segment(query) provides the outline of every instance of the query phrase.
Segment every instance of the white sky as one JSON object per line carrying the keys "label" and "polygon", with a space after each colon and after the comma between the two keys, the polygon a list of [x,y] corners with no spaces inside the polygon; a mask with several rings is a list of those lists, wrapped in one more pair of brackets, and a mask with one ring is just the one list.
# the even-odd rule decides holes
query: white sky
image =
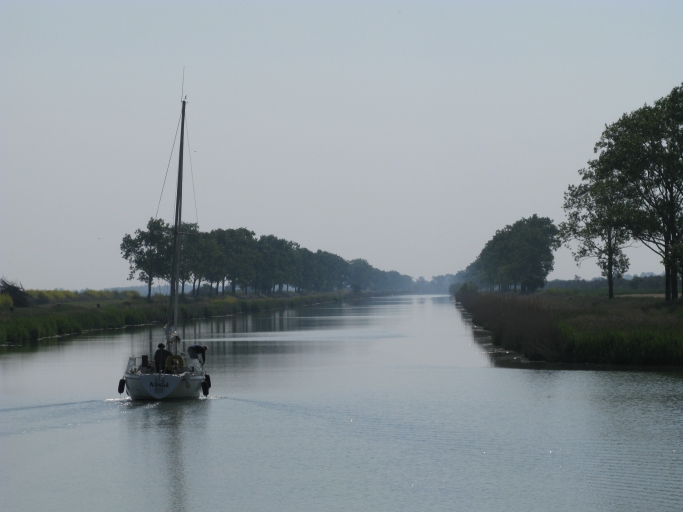
{"label": "white sky", "polygon": [[[201,229],[248,227],[256,232],[291,239],[312,250],[326,249],[349,259],[362,257],[378,268],[420,276],[454,273],[472,261],[495,230],[533,213],[562,221],[562,195],[569,183],[575,183],[606,123],[666,94],[683,81],[683,2],[65,2],[0,2],[0,274],[34,288],[98,288],[126,285],[127,264],[119,255],[122,236],[144,226],[155,212],[179,113],[183,65],[199,219]],[[590,260],[577,269],[567,250],[560,250],[552,278],[593,277],[600,273]],[[657,257],[644,248],[631,250],[631,272],[662,271]],[[186,180],[185,220],[195,221],[190,179]],[[173,183],[163,198],[161,214],[171,220]]]}

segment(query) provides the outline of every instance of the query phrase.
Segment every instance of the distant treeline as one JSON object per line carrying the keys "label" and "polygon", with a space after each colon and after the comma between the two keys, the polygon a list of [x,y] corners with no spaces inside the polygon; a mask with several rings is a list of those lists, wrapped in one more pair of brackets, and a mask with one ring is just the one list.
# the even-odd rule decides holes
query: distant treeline
{"label": "distant treeline", "polygon": [[[614,278],[613,286],[616,293],[622,294],[639,293],[648,293],[657,294],[664,293],[665,282],[666,278],[662,275],[659,276],[654,275],[641,277],[637,276],[627,279],[622,277]],[[545,283],[544,290],[578,290],[599,293],[604,293],[607,288],[607,279],[598,276],[597,278],[588,280],[582,279],[554,279]],[[454,282],[449,288],[450,294],[455,294],[464,283],[469,283],[470,289],[484,289],[487,287],[479,285],[473,277],[465,272],[460,272],[454,276]],[[681,285],[680,279],[678,284]]]}
{"label": "distant treeline", "polygon": [[[444,275],[433,276],[431,280],[427,281],[423,276],[413,280],[411,290],[403,290],[418,294],[444,294],[449,293],[449,286],[457,281],[456,275],[452,274],[446,274]],[[148,288],[145,284],[141,286],[132,286],[128,287],[112,288],[104,291],[118,291],[122,292],[133,291],[143,295],[147,294]],[[167,283],[161,284],[158,281],[152,288],[152,295],[169,295],[170,291],[170,287]],[[195,290],[195,296],[207,296],[211,293],[215,295],[215,289],[211,290],[208,284],[203,284],[200,289]],[[80,293],[87,291],[83,289]]]}
{"label": "distant treeline", "polygon": [[[665,276],[659,275],[659,276],[635,277],[628,279],[621,277],[614,279],[613,284],[614,290],[624,293],[664,293],[665,289]],[[547,282],[545,288],[549,290],[555,289],[578,290],[589,290],[604,291],[607,287],[607,280],[604,278],[598,278],[591,280],[576,279],[570,280],[551,280]]]}
{"label": "distant treeline", "polygon": [[[619,294],[640,293],[652,293],[656,294],[664,293],[667,278],[663,275],[652,275],[650,276],[635,276],[629,279],[622,277],[615,277],[613,283],[614,291]],[[579,278],[569,279],[554,279],[546,282],[542,289],[546,290],[573,290],[594,291],[598,293],[604,293],[608,288],[607,280],[603,276],[588,280]],[[477,276],[467,271],[462,271],[453,276],[453,283],[449,287],[449,292],[454,295],[464,283],[470,283],[476,289],[487,289],[477,278]],[[679,279],[679,287],[682,281]]]}
{"label": "distant treeline", "polygon": [[[313,252],[293,242],[270,235],[256,237],[254,232],[245,228],[233,229],[218,229],[202,233],[196,224],[184,223],[181,228],[180,279],[182,295],[186,292],[186,286],[192,285],[191,294],[199,293],[202,283],[209,284],[209,294],[225,294],[226,285],[233,294],[238,288],[242,291],[269,294],[291,288],[300,293],[317,293],[349,288],[356,292],[364,291],[413,291],[413,278],[395,271],[383,271],[375,268],[363,259],[346,260],[338,255],[320,250]],[[130,264],[129,278],[147,282],[149,298],[155,278],[170,281],[172,253],[172,227],[161,219],[150,219],[145,230],[138,230],[132,235],[125,235],[121,245],[122,255]]]}

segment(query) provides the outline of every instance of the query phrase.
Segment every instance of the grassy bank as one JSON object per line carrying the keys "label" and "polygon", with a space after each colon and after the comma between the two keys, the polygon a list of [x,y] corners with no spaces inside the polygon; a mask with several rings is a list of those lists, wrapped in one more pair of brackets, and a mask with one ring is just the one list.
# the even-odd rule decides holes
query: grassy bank
{"label": "grassy bank", "polygon": [[528,359],[552,362],[656,366],[668,365],[683,366],[683,304],[666,302],[662,299],[651,297],[622,297],[609,301],[591,294],[577,294],[543,293],[524,296],[510,294],[471,292],[455,296],[465,310],[471,314],[473,323],[491,332],[493,343],[507,349],[522,352]]}
{"label": "grassy bank", "polygon": [[[77,334],[90,330],[119,328],[130,326],[165,322],[169,298],[157,296],[150,302],[137,296],[123,300],[112,300],[105,302],[85,301],[51,304],[27,308],[16,308],[12,311],[7,310],[0,312],[0,344],[20,344],[44,338],[69,334]],[[309,305],[327,302],[336,302],[347,299],[360,298],[370,295],[335,292],[322,294],[302,295],[284,293],[269,297],[259,296],[231,296],[195,299],[188,297],[180,299],[179,314],[182,322],[198,319]]]}

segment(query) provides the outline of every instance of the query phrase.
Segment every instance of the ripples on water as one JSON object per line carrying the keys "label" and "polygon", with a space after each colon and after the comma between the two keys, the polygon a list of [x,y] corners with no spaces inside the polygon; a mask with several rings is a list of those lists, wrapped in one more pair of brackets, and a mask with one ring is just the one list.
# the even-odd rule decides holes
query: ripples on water
{"label": "ripples on water", "polygon": [[208,367],[213,383],[211,399],[179,403],[135,403],[117,396],[115,389],[129,354],[159,343],[161,329],[114,331],[44,344],[30,351],[16,349],[0,355],[0,493],[3,510],[117,510],[121,509],[174,510],[669,510],[682,510],[683,379],[676,373],[505,369],[493,368],[485,352],[473,341],[471,328],[446,297],[394,297],[340,305],[328,305],[202,322],[185,328],[185,341],[199,340],[210,347]]}

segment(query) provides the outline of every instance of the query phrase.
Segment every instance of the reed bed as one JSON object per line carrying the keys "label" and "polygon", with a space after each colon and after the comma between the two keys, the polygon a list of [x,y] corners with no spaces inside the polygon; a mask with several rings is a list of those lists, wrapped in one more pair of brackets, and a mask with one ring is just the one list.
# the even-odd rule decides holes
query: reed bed
{"label": "reed bed", "polygon": [[661,299],[648,297],[618,298],[610,301],[589,295],[563,294],[536,294],[530,295],[471,292],[457,294],[456,298],[471,315],[473,323],[491,332],[492,342],[507,349],[522,352],[528,359],[552,362],[658,366],[663,365],[683,366],[683,304],[668,303]]}
{"label": "reed bed", "polygon": [[472,322],[491,332],[493,343],[506,349],[521,352],[530,360],[558,361],[559,353],[560,330],[554,314],[536,297],[530,298],[521,298],[514,295],[472,292],[455,297],[472,316]]}
{"label": "reed bed", "polygon": [[54,311],[44,310],[46,314],[26,316],[15,316],[5,321],[0,324],[0,344],[19,344],[44,338],[72,334],[79,334],[85,331],[90,330],[120,328],[128,326],[163,322],[165,317],[165,309],[159,305],[150,305],[143,307],[129,307],[111,306],[100,309],[89,309]]}

